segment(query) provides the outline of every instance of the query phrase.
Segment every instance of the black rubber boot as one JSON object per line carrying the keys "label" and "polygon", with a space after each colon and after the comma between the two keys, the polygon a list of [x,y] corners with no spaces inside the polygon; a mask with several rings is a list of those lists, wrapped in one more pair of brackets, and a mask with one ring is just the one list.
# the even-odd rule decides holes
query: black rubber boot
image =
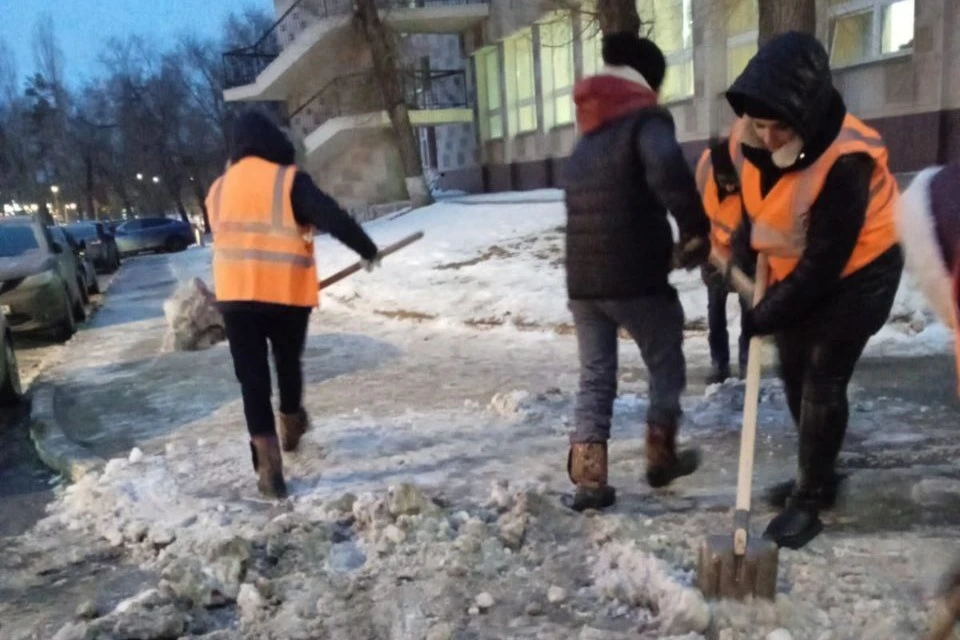
{"label": "black rubber boot", "polygon": [[[796,486],[796,480],[792,479],[769,487],[764,491],[767,504],[773,508],[784,509]],[[821,497],[823,502],[817,506],[822,512],[835,508],[843,483],[847,476],[835,473],[825,487]]]}
{"label": "black rubber boot", "polygon": [[731,371],[729,365],[725,366],[714,365],[712,368],[710,373],[706,379],[706,384],[710,385],[717,384],[721,384],[731,377]]}
{"label": "black rubber boot", "polygon": [[802,490],[797,492],[788,499],[786,508],[771,521],[764,532],[763,537],[777,544],[778,546],[796,550],[801,548],[814,539],[823,529],[823,525],[819,517],[819,502],[824,498],[816,493],[804,492]]}
{"label": "black rubber boot", "polygon": [[579,443],[571,445],[568,455],[567,469],[569,478],[576,486],[574,494],[563,496],[562,503],[573,511],[581,512],[588,509],[601,510],[612,506],[616,500],[616,490],[607,484],[608,461],[606,443]]}

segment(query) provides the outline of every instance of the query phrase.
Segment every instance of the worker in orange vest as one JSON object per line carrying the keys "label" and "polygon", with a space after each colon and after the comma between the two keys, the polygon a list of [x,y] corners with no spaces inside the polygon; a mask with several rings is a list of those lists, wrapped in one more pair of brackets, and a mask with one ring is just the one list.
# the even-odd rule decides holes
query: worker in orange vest
{"label": "worker in orange vest", "polygon": [[743,317],[747,335],[775,336],[788,405],[799,432],[798,479],[776,486],[767,497],[783,510],[769,524],[764,535],[782,546],[799,549],[821,531],[820,511],[833,505],[840,480],[835,464],[845,436],[848,418],[847,386],[868,339],[882,327],[888,318],[903,270],[903,256],[898,245],[894,212],[898,196],[897,184],[888,167],[886,146],[878,133],[847,112],[844,101],[832,84],[828,52],[813,36],[794,32],[775,37],[761,48],[726,94],[738,118],[730,138],[731,156],[739,173],[745,216],[736,236],[767,258],[772,285],[763,300]]}
{"label": "worker in orange vest", "polygon": [[[739,226],[742,216],[739,178],[730,156],[728,139],[723,139],[704,150],[698,162],[695,175],[705,210],[711,224],[710,240],[714,249],[724,255],[731,255],[732,232]],[[728,296],[731,291],[723,275],[709,261],[701,267],[702,277],[708,293],[708,338],[712,367],[706,383],[716,384],[727,380],[731,376],[729,339],[726,310]],[[739,372],[741,377],[745,376],[749,337],[741,330],[738,347]],[[742,318],[747,308],[746,302],[738,295]]]}
{"label": "worker in orange vest", "polygon": [[[320,300],[313,239],[315,231],[326,232],[358,253],[369,269],[377,264],[378,248],[363,230],[330,196],[320,190],[307,173],[296,170],[294,146],[269,118],[254,110],[240,115],[233,129],[231,156],[226,172],[213,183],[206,201],[214,237],[213,264],[215,293],[224,318],[235,371],[241,386],[245,416],[250,438],[253,466],[258,475],[258,490],[268,498],[285,498],[287,491],[283,475],[281,450],[293,452],[309,426],[309,418],[303,406],[303,384],[301,364],[310,313]],[[276,366],[280,399],[279,420],[275,421],[272,406],[268,343]]]}

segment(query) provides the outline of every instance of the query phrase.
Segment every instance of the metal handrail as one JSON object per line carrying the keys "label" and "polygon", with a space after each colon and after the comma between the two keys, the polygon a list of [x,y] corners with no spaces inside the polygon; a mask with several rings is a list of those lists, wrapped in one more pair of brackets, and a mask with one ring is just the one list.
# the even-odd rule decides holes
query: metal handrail
{"label": "metal handrail", "polygon": [[[309,118],[301,127],[300,133],[305,136],[331,119],[348,115],[360,115],[382,110],[386,107],[380,86],[371,70],[336,78],[322,88],[291,113],[289,119],[292,124],[297,117]],[[402,70],[404,101],[410,109],[417,110],[459,108],[469,107],[470,101],[466,81],[466,73],[462,70],[434,70],[427,72],[416,70]]]}
{"label": "metal handrail", "polygon": [[[296,29],[294,22],[300,15],[299,9],[309,10],[311,21],[346,15],[353,11],[353,0],[295,0],[287,9],[254,44],[224,52],[222,58],[225,88],[229,88],[251,83],[280,53],[284,47],[279,44],[278,36],[285,26]],[[435,6],[485,4],[490,0],[375,0],[381,9],[423,8]],[[300,34],[298,30],[291,40]]]}

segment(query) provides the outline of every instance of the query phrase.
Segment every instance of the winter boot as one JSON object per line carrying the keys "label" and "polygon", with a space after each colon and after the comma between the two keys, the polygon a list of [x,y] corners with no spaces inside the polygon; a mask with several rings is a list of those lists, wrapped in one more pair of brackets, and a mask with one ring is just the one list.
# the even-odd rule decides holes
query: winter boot
{"label": "winter boot", "polygon": [[253,436],[250,443],[254,469],[258,475],[258,488],[261,494],[271,499],[282,499],[287,497],[287,490],[283,476],[282,459],[279,443],[276,436]]}
{"label": "winter boot", "polygon": [[770,522],[762,536],[766,539],[772,541],[779,546],[794,550],[802,548],[817,536],[823,530],[823,525],[819,517],[820,506],[825,500],[825,489],[821,488],[816,489],[806,488],[801,485],[788,498],[785,509]]}
{"label": "winter boot", "polygon": [[568,455],[567,469],[570,480],[577,486],[573,495],[564,496],[563,503],[569,508],[579,512],[589,509],[599,510],[614,505],[616,497],[615,489],[607,484],[608,470],[607,443],[580,443],[571,445]]}
{"label": "winter boot", "polygon": [[731,377],[731,370],[729,366],[730,365],[722,366],[714,364],[706,380],[706,384],[710,385],[717,384],[721,384]]}
{"label": "winter boot", "polygon": [[678,478],[692,474],[696,471],[700,463],[700,454],[696,449],[677,452],[676,447],[677,423],[663,424],[649,423],[646,436],[646,448],[647,466],[646,477],[650,486],[654,488],[665,487]]}
{"label": "winter boot", "polygon": [[296,450],[299,444],[301,437],[305,434],[309,427],[309,417],[305,410],[301,408],[297,413],[291,415],[280,413],[278,417],[278,425],[279,435],[283,451],[288,452],[292,452]]}
{"label": "winter boot", "polygon": [[[784,509],[796,486],[796,481],[792,479],[768,487],[765,492],[766,501],[772,508]],[[832,509],[836,504],[843,483],[847,475],[834,473],[831,478],[825,486],[821,497],[823,501],[819,506],[820,510],[826,511]]]}

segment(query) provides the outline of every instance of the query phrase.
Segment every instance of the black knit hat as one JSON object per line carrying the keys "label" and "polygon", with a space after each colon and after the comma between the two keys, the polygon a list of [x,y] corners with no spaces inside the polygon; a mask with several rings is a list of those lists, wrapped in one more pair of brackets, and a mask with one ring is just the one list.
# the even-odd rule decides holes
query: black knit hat
{"label": "black knit hat", "polygon": [[653,89],[658,92],[663,82],[666,70],[666,61],[662,52],[654,42],[646,38],[641,38],[636,34],[628,32],[621,32],[604,35],[602,42],[602,57],[605,63],[612,66],[628,66],[639,72]]}

